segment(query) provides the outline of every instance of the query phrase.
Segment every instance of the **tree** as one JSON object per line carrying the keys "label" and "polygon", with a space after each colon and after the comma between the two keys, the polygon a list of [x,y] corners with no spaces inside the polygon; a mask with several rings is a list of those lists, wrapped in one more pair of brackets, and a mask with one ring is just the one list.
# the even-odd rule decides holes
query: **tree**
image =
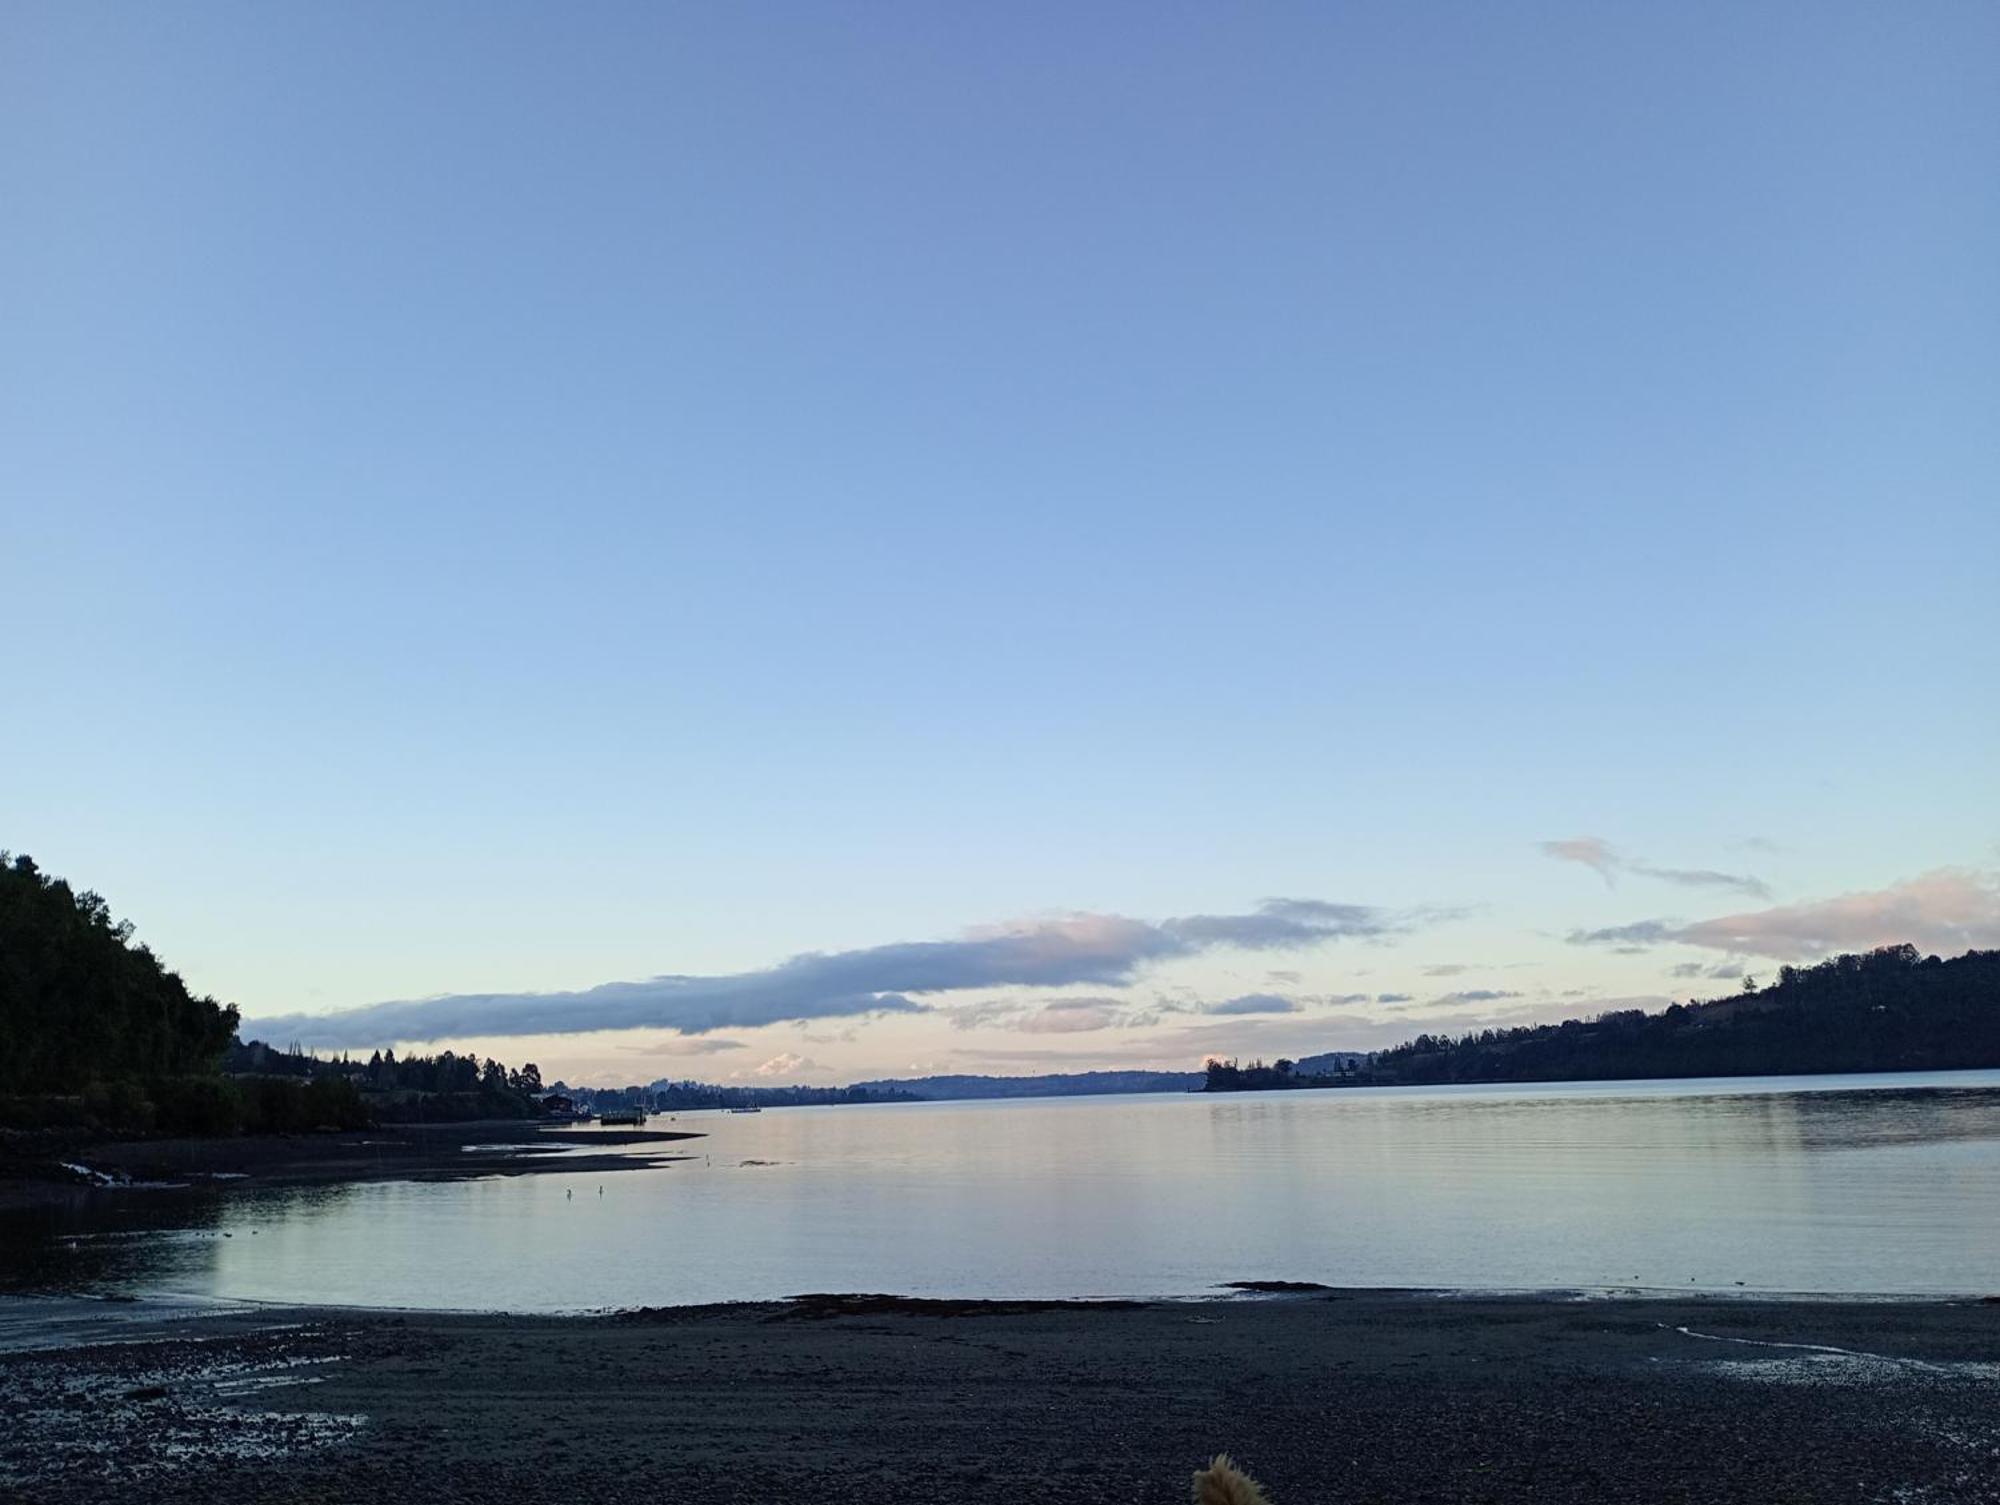
{"label": "tree", "polygon": [[236,1031],[237,1011],[194,993],[145,946],[133,944],[131,922],[114,920],[103,897],[45,874],[30,857],[0,853],[0,1092],[73,1093],[93,1083],[145,1082],[167,1077],[215,1072]]}

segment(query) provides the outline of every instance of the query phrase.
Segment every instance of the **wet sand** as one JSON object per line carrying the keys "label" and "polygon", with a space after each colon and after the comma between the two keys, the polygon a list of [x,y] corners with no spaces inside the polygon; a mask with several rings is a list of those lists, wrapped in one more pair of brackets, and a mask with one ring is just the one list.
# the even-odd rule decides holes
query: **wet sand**
{"label": "wet sand", "polygon": [[1262,1478],[1278,1505],[1339,1501],[1984,1502],[2000,1501],[2000,1303],[1446,1297],[1413,1293],[1312,1291],[1180,1303],[1038,1304],[843,1298],[562,1318],[239,1309],[195,1316],[78,1302],[0,1302],[0,1485],[31,1501],[493,1501],[648,1498],[790,1503],[861,1499],[1181,1502],[1193,1467],[1226,1448]]}

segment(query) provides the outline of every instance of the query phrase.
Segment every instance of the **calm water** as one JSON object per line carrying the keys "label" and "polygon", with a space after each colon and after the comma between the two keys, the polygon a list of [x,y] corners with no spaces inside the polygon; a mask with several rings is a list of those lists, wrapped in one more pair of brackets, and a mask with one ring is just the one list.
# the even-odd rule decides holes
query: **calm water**
{"label": "calm water", "polygon": [[1604,1287],[1893,1293],[2000,1292],[2000,1072],[1921,1075],[954,1103],[681,1115],[674,1127],[707,1132],[675,1166],[587,1177],[551,1173],[454,1184],[389,1184],[218,1195],[129,1194],[87,1222],[45,1213],[0,1225],[0,1261],[17,1281],[279,1301],[540,1310],[761,1298],[813,1290],[1033,1296],[1199,1294],[1231,1279],[1286,1278],[1355,1286]]}

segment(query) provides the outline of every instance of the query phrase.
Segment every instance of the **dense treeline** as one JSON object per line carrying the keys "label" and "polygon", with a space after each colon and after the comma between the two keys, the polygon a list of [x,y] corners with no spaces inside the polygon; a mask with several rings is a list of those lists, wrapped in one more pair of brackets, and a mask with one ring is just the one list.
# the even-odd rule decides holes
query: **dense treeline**
{"label": "dense treeline", "polygon": [[369,1120],[356,1085],[335,1078],[307,1080],[222,1074],[238,1022],[237,1009],[195,994],[144,945],[134,943],[131,923],[114,919],[103,897],[42,872],[31,858],[0,853],[0,1122],[19,1127],[212,1135],[362,1126]]}
{"label": "dense treeline", "polygon": [[365,1065],[342,1064],[341,1070],[353,1076],[378,1119],[385,1122],[466,1122],[484,1119],[518,1119],[532,1117],[542,1112],[537,1096],[544,1090],[538,1066],[531,1062],[515,1070],[495,1060],[443,1051],[434,1056],[408,1055],[398,1059],[392,1049],[374,1054]]}
{"label": "dense treeline", "polygon": [[0,853],[0,1094],[66,1093],[214,1072],[237,1027],[237,1010],[196,995],[143,944],[133,944],[131,923],[114,920],[104,899],[42,872],[31,858]]}
{"label": "dense treeline", "polygon": [[892,1093],[919,1100],[996,1099],[1028,1097],[1092,1095],[1191,1090],[1202,1081],[1198,1073],[1188,1072],[1114,1070],[1022,1076],[999,1076],[976,1074],[933,1075],[903,1079],[881,1079],[856,1084],[871,1091]]}
{"label": "dense treeline", "polygon": [[1233,1059],[1210,1059],[1206,1064],[1202,1090],[1210,1092],[1245,1091],[1337,1086],[1349,1082],[1354,1070],[1337,1063],[1332,1071],[1311,1072],[1300,1070],[1300,1063],[1281,1058],[1268,1065],[1261,1060],[1254,1060],[1246,1066]]}
{"label": "dense treeline", "polygon": [[1330,1080],[1277,1079],[1276,1068],[1263,1068],[1267,1080],[1211,1071],[1210,1090],[1267,1086],[1429,1084],[2000,1068],[2000,951],[1973,951],[1948,961],[1903,944],[1863,954],[1844,954],[1807,968],[1781,968],[1774,985],[1711,1001],[1672,1005],[1662,1012],[1616,1011],[1592,1019],[1447,1036],[1424,1035],[1372,1058],[1360,1071]]}
{"label": "dense treeline", "polygon": [[238,1010],[192,992],[111,911],[102,897],[44,873],[31,858],[0,853],[0,1122],[20,1127],[217,1135],[362,1127],[375,1120],[525,1117],[538,1111],[539,1074],[533,1064],[518,1070],[449,1053],[398,1060],[389,1051],[364,1064],[332,1061],[236,1042]]}
{"label": "dense treeline", "polygon": [[516,1070],[495,1060],[445,1051],[438,1054],[397,1057],[393,1049],[376,1052],[365,1062],[278,1050],[260,1041],[232,1046],[224,1068],[230,1072],[303,1079],[316,1084],[332,1081],[343,1084],[376,1122],[465,1122],[486,1119],[517,1119],[535,1116],[543,1110],[538,1099],[543,1090],[538,1066],[531,1062]]}
{"label": "dense treeline", "polygon": [[622,1108],[670,1111],[718,1108],[808,1106],[917,1101],[915,1093],[861,1084],[843,1087],[798,1085],[755,1087],[709,1084],[692,1080],[670,1081],[663,1079],[643,1088],[635,1086],[616,1089],[568,1088],[558,1083],[555,1090],[571,1096],[578,1106],[593,1111]]}

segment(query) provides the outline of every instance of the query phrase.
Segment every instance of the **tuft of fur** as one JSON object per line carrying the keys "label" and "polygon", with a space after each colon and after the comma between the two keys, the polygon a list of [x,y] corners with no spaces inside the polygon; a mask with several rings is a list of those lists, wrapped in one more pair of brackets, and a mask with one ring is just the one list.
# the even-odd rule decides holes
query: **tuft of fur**
{"label": "tuft of fur", "polygon": [[1193,1505],[1269,1505],[1268,1500],[1255,1480],[1235,1467],[1227,1454],[1216,1455],[1208,1467],[1193,1473]]}

